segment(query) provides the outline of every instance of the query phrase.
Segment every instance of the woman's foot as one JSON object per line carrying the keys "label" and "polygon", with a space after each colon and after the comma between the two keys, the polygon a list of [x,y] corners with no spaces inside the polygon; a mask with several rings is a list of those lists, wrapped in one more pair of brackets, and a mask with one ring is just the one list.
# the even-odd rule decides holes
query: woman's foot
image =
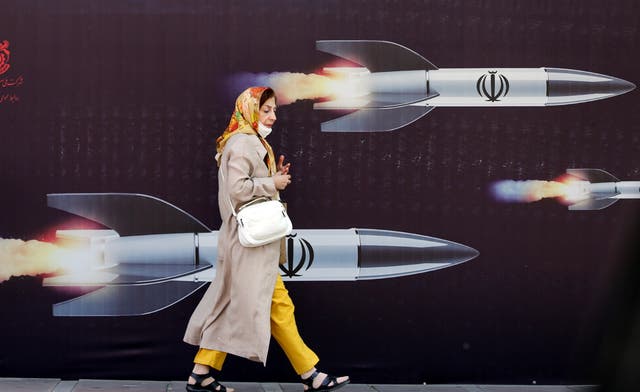
{"label": "woman's foot", "polygon": [[304,387],[304,391],[314,392],[327,391],[331,391],[339,388],[349,383],[350,381],[349,377],[345,376],[341,377],[335,377],[318,371],[314,368],[309,371],[301,375]]}
{"label": "woman's foot", "polygon": [[213,375],[211,369],[206,373],[199,373],[203,370],[194,368],[194,370],[188,380],[186,388],[188,392],[234,392],[234,388],[227,388],[223,385],[219,383]]}

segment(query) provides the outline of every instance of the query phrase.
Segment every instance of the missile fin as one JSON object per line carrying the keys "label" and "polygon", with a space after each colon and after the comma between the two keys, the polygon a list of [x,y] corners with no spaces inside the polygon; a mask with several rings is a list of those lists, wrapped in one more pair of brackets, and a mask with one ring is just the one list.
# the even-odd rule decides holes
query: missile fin
{"label": "missile fin", "polygon": [[392,131],[408,125],[416,121],[435,108],[431,106],[402,106],[402,107],[383,109],[362,109],[341,117],[321,123],[321,132],[369,132]]}
{"label": "missile fin", "polygon": [[568,207],[569,210],[600,210],[606,208],[615,203],[619,199],[589,199],[573,204]]}
{"label": "missile fin", "polygon": [[193,282],[169,281],[160,284],[117,286],[107,286],[73,299],[53,305],[53,315],[67,317],[106,316],[134,316],[154,313],[164,309],[182,300],[204,286],[208,282]]}
{"label": "missile fin", "polygon": [[112,267],[101,269],[89,274],[70,274],[45,278],[43,281],[43,286],[48,287],[60,286],[65,287],[86,285],[91,286],[125,285],[138,284],[159,283],[191,274],[212,268],[212,264],[206,263],[196,266],[192,264],[162,264],[154,263],[150,264],[136,263],[121,263]]}
{"label": "missile fin", "polygon": [[65,211],[92,220],[117,231],[120,236],[192,232],[208,232],[212,231],[197,219],[183,210],[167,202],[149,195],[124,193],[62,193],[60,194],[47,194],[47,206]]}
{"label": "missile fin", "polygon": [[592,196],[594,200],[604,200],[613,198],[619,195],[619,193],[612,192],[610,193],[599,193],[596,195],[594,195]]}
{"label": "missile fin", "polygon": [[427,100],[438,96],[440,93],[432,93],[428,95],[420,94],[407,94],[385,93],[374,93],[354,99],[327,101],[314,104],[314,109],[323,109],[327,110],[336,109],[340,110],[359,109],[367,108],[372,109],[392,108],[409,105]]}
{"label": "missile fin", "polygon": [[600,169],[582,168],[576,168],[572,169],[567,169],[566,173],[570,175],[578,178],[592,183],[609,182],[619,182],[620,180],[606,171]]}
{"label": "missile fin", "polygon": [[410,70],[437,70],[438,68],[419,54],[410,49],[392,42],[387,41],[367,40],[320,40],[316,42],[316,49],[320,51],[340,57],[364,66],[371,72],[397,71]]}

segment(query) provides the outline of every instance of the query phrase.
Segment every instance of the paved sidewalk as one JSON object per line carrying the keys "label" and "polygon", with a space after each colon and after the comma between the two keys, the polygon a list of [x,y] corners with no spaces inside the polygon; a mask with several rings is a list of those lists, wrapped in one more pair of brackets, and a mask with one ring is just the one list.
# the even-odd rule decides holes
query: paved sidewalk
{"label": "paved sidewalk", "polygon": [[[185,381],[139,381],[117,380],[89,380],[65,381],[58,379],[44,379],[0,378],[0,392],[118,392],[122,391],[131,392],[158,392],[185,391]],[[355,384],[350,384],[340,389],[340,392],[509,392],[513,391],[536,392],[596,392],[598,388],[594,386],[540,385],[475,385],[471,384],[459,385],[433,385]],[[302,386],[298,383],[261,383],[227,382],[226,386],[235,388],[237,392],[302,392]]]}

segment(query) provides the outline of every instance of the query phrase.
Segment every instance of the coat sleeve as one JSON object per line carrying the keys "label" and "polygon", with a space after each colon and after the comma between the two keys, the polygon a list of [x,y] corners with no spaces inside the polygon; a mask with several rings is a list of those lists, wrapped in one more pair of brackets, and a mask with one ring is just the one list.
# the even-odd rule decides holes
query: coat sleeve
{"label": "coat sleeve", "polygon": [[230,196],[238,202],[243,203],[260,196],[267,196],[272,197],[276,195],[277,191],[273,177],[254,177],[253,174],[258,165],[264,165],[264,163],[260,158],[255,149],[242,142],[238,142],[230,146],[228,153],[228,170],[227,189],[229,189]]}

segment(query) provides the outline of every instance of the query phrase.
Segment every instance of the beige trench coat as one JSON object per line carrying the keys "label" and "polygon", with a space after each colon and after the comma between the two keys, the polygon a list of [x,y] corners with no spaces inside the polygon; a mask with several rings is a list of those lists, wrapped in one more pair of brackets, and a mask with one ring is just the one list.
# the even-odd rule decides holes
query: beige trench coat
{"label": "beige trench coat", "polygon": [[267,167],[263,160],[267,152],[256,135],[236,134],[229,139],[223,152],[219,169],[224,175],[224,181],[218,172],[218,203],[222,220],[218,241],[218,256],[215,278],[191,317],[184,338],[185,342],[205,348],[229,353],[265,364],[270,340],[270,307],[279,264],[280,243],[276,242],[263,246],[252,248],[243,247],[238,241],[237,224],[229,203],[229,196],[235,208],[257,196],[275,196],[277,192],[273,179],[269,176]]}

